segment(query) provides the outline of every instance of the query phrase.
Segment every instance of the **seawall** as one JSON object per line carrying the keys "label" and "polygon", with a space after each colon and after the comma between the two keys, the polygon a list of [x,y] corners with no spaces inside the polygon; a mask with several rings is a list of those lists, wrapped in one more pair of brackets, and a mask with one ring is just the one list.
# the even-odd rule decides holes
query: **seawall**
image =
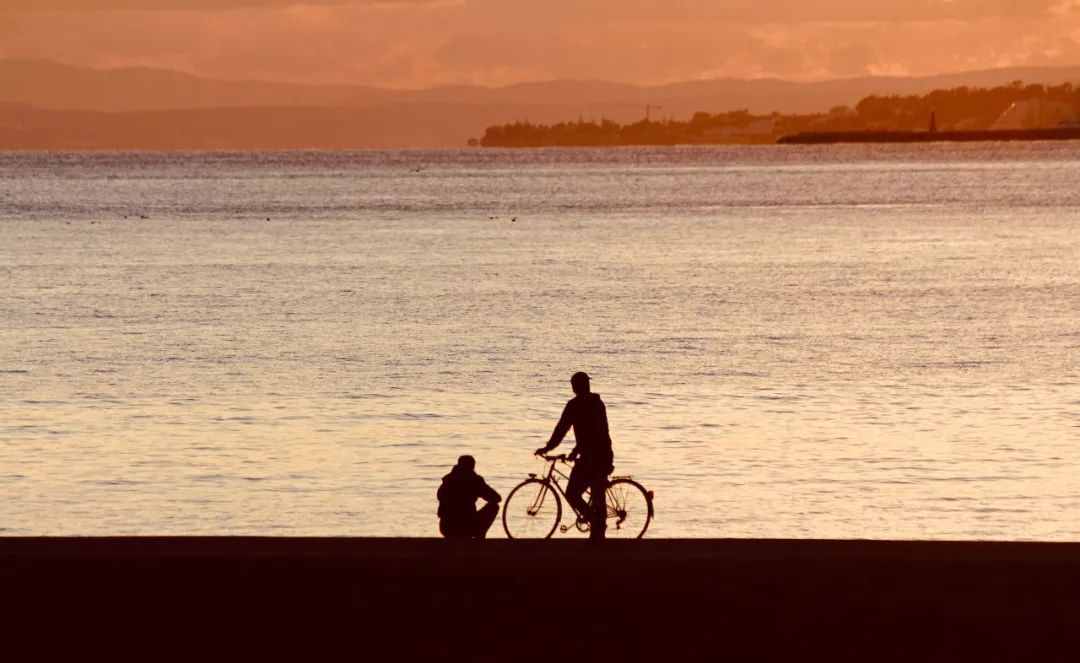
{"label": "seawall", "polygon": [[452,542],[431,539],[267,538],[0,539],[0,585],[3,591],[5,648],[27,640],[41,647],[146,659],[169,653],[212,659],[287,654],[308,661],[340,656],[361,660],[684,660],[1033,661],[1075,660],[1080,650],[1080,543],[1026,543],[774,540],[649,540],[592,545],[586,541],[518,541]]}
{"label": "seawall", "polygon": [[839,132],[810,132],[783,136],[776,141],[780,144],[824,144],[847,143],[903,143],[948,142],[1029,141],[1054,140],[1080,140],[1080,128],[1050,128],[1044,129],[960,131],[861,131]]}

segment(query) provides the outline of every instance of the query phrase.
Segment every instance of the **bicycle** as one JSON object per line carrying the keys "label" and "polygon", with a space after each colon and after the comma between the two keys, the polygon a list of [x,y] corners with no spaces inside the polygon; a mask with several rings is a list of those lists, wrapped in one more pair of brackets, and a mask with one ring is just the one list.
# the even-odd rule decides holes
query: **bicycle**
{"label": "bicycle", "polygon": [[[550,463],[545,474],[541,477],[534,473],[512,490],[503,506],[502,519],[505,532],[510,539],[550,538],[557,528],[564,534],[574,526],[581,532],[589,532],[588,514],[580,513],[570,505],[576,519],[573,525],[560,525],[562,514],[562,501],[566,499],[565,491],[560,483],[560,478],[568,482],[569,476],[557,467],[557,463],[571,464],[566,455],[546,456],[541,457]],[[606,534],[610,538],[642,538],[654,516],[653,493],[627,475],[611,478],[605,493],[608,525]]]}

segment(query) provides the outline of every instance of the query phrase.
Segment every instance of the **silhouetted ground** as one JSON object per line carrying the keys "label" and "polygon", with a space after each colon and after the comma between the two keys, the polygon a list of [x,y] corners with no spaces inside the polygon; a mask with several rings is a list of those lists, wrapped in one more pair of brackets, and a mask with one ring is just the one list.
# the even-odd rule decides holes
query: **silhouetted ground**
{"label": "silhouetted ground", "polygon": [[587,660],[687,660],[1032,661],[1077,660],[1080,642],[1080,544],[742,540],[651,540],[590,545],[587,541],[481,542],[416,539],[155,538],[73,539],[0,539],[4,651],[30,643],[40,657],[58,651],[150,660],[173,655],[210,660],[288,655],[298,660]]}

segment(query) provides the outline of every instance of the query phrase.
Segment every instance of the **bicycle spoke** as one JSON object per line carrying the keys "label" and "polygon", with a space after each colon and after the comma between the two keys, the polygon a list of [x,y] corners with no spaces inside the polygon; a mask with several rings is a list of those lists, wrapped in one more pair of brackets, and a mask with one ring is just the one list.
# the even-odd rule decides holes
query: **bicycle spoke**
{"label": "bicycle spoke", "polygon": [[617,492],[619,488],[609,487],[607,491],[607,507],[609,514],[614,515],[617,519],[620,511],[626,511],[621,507],[626,503],[625,492]]}
{"label": "bicycle spoke", "polygon": [[631,480],[620,479],[610,483],[606,492],[608,503],[607,507],[608,518],[612,520],[613,527],[609,527],[609,536],[616,538],[638,538],[643,534],[651,519],[648,506],[648,499],[643,488]]}

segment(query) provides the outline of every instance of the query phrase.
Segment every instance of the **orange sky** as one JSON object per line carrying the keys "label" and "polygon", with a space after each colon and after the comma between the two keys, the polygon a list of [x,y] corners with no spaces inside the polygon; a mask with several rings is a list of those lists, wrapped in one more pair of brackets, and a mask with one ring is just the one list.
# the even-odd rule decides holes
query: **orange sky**
{"label": "orange sky", "polygon": [[3,0],[0,9],[0,57],[39,58],[101,67],[143,65],[177,69],[212,77],[356,83],[398,87],[420,87],[460,83],[498,84],[560,78],[586,78],[652,83],[708,77],[778,77],[805,79],[868,74],[924,74],[1015,65],[1080,65],[1080,0],[641,0],[545,0],[537,3],[512,0],[265,0]]}

